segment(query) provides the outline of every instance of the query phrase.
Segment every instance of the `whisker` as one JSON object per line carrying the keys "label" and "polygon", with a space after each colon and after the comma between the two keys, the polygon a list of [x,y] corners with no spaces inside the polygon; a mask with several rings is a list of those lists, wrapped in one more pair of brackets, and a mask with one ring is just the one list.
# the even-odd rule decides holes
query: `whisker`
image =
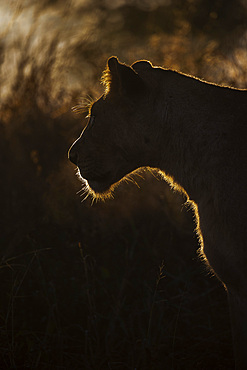
{"label": "whisker", "polygon": [[89,197],[90,193],[89,191],[88,193],[81,202],[83,202]]}
{"label": "whisker", "polygon": [[79,196],[82,196],[87,193],[90,193],[90,189],[89,185],[87,185],[82,189],[84,190],[82,194]]}
{"label": "whisker", "polygon": [[82,197],[86,194],[88,194],[88,189],[85,189],[81,195],[80,193],[80,197]]}
{"label": "whisker", "polygon": [[91,108],[93,104],[94,100],[90,95],[88,95],[83,98],[82,99],[80,103],[76,105],[71,108],[72,111],[77,114],[86,113],[90,114]]}
{"label": "whisker", "polygon": [[75,193],[77,194],[81,193],[83,191],[87,188],[87,186],[84,182],[82,188],[78,191]]}

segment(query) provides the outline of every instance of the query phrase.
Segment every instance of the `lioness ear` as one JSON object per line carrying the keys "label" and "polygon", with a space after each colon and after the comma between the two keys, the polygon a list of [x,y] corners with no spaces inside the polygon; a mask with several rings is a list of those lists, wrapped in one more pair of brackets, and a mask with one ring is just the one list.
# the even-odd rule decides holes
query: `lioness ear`
{"label": "lioness ear", "polygon": [[145,60],[141,60],[136,62],[130,66],[138,73],[152,69],[152,64],[148,61]]}
{"label": "lioness ear", "polygon": [[108,68],[111,72],[113,74],[117,73],[118,69],[119,61],[118,63],[118,58],[116,57],[110,57],[107,62]]}
{"label": "lioness ear", "polygon": [[145,85],[143,81],[134,70],[130,67],[122,63],[120,63],[116,57],[112,57],[108,59],[108,69],[110,72],[111,77],[110,90],[112,92],[117,92],[124,95],[132,95],[137,94],[145,90]]}

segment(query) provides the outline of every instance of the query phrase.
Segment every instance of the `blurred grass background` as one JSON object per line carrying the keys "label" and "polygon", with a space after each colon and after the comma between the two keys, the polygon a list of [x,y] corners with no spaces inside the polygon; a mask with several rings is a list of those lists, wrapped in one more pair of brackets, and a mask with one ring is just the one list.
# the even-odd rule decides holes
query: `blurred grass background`
{"label": "blurred grass background", "polygon": [[197,240],[193,233],[194,226],[191,211],[182,206],[183,200],[180,195],[172,193],[164,182],[145,172],[142,179],[138,179],[139,187],[132,184],[122,184],[115,192],[115,199],[91,205],[90,198],[81,204],[80,185],[73,166],[67,159],[67,150],[86,124],[85,115],[75,115],[70,109],[86,97],[98,98],[102,91],[99,78],[109,56],[116,55],[122,62],[131,63],[142,58],[151,60],[153,64],[173,68],[216,83],[242,88],[247,88],[247,0],[136,0],[6,1],[0,0],[0,174],[1,213],[0,254],[1,297],[0,312],[0,369],[7,369],[137,369],[233,369],[233,361],[229,317],[226,294],[218,281],[208,273],[197,257]]}

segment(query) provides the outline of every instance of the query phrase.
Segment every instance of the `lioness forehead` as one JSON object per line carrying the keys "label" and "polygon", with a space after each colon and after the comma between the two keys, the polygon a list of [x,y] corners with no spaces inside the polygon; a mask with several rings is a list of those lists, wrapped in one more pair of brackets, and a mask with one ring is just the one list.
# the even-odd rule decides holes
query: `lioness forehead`
{"label": "lioness forehead", "polygon": [[114,112],[118,112],[118,114],[122,114],[124,109],[125,113],[126,113],[130,111],[132,107],[129,100],[125,97],[120,95],[116,95],[108,93],[107,95],[103,94],[99,99],[92,103],[91,109],[90,110],[90,114],[93,115],[102,115],[102,113],[105,115],[109,116],[110,115]]}
{"label": "lioness forehead", "polygon": [[98,112],[96,111],[103,107],[106,103],[106,97],[104,100],[104,96],[101,96],[101,97],[92,103],[91,108],[91,114],[94,114]]}
{"label": "lioness forehead", "polygon": [[102,96],[92,103],[92,105],[90,111],[93,116],[99,112],[102,113],[102,111],[107,111],[111,106],[111,111],[114,104],[116,107],[116,102],[121,99],[119,97],[113,96],[109,94],[107,95],[103,94]]}

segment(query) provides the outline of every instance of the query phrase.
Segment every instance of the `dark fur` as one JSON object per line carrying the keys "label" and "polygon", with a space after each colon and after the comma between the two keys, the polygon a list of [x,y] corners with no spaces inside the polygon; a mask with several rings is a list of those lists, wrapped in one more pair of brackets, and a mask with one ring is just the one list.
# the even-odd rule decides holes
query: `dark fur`
{"label": "dark fur", "polygon": [[247,369],[247,357],[245,352],[247,347],[247,253],[246,249],[247,195],[247,165],[246,161],[247,149],[246,143],[247,135],[247,91],[223,87],[203,82],[198,79],[169,70],[154,67],[147,61],[136,62],[130,67],[120,63],[116,58],[110,58],[102,80],[106,88],[105,94],[91,106],[91,122],[80,137],[73,145],[70,151],[70,159],[79,167],[81,175],[84,179],[86,191],[91,189],[94,195],[107,195],[112,187],[128,174],[141,167],[147,166],[159,169],[169,182],[186,193],[195,210],[198,225],[197,229],[201,243],[201,253],[227,289],[232,317],[233,337],[236,356],[236,365],[238,369]]}

